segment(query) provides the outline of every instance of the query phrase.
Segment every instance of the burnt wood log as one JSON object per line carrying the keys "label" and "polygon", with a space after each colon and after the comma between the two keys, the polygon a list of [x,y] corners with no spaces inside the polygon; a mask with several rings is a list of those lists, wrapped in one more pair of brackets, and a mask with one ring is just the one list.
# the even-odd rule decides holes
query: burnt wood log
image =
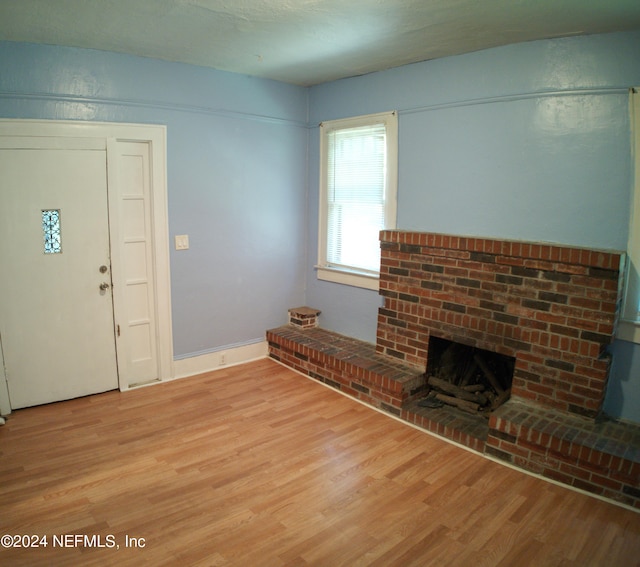
{"label": "burnt wood log", "polygon": [[486,405],[488,402],[488,398],[483,394],[479,392],[469,392],[442,379],[434,376],[428,376],[428,384],[433,387],[444,392],[444,393],[452,395],[460,399],[475,403],[479,405]]}
{"label": "burnt wood log", "polygon": [[510,397],[511,389],[509,388],[497,396],[491,403],[491,410],[494,410],[501,405],[506,402],[509,398]]}
{"label": "burnt wood log", "polygon": [[482,392],[486,390],[486,385],[481,383],[477,383],[479,384],[471,384],[463,386],[461,386],[461,389],[468,392]]}
{"label": "burnt wood log", "polygon": [[472,358],[461,380],[459,385],[462,387],[466,386],[470,383],[474,376],[478,367],[474,359]]}
{"label": "burnt wood log", "polygon": [[488,366],[482,357],[475,353],[474,359],[491,385],[499,396],[501,394],[505,391],[504,389],[495,375],[492,371]]}
{"label": "burnt wood log", "polygon": [[475,414],[479,411],[480,407],[479,404],[460,399],[455,397],[439,393],[434,397],[446,404],[454,406],[464,411]]}

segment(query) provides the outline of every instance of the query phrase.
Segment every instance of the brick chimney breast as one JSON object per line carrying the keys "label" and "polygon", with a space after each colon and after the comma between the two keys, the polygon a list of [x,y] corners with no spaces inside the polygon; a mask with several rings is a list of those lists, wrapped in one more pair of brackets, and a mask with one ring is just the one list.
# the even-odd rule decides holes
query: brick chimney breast
{"label": "brick chimney breast", "polygon": [[424,365],[428,355],[429,336],[433,336],[514,357],[516,361],[511,395],[543,406],[595,418],[602,410],[610,363],[606,348],[613,340],[622,286],[624,252],[592,250],[552,244],[501,240],[393,230],[380,232],[381,246],[380,294],[385,304],[379,309],[376,342],[377,351],[413,365]]}

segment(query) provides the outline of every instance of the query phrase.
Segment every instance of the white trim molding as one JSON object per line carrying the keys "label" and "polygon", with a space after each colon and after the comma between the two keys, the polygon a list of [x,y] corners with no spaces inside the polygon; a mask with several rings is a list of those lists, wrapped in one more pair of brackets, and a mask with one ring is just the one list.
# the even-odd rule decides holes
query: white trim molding
{"label": "white trim molding", "polygon": [[640,344],[640,93],[638,88],[630,89],[630,110],[632,173],[631,202],[630,208],[625,287],[625,295],[622,308],[622,315],[616,331],[616,337],[619,339]]}
{"label": "white trim molding", "polygon": [[2,338],[0,335],[0,415],[7,415],[11,413],[11,407],[9,394],[8,387],[6,380],[4,361],[2,350]]}
{"label": "white trim molding", "polygon": [[[356,258],[351,250],[351,266],[348,259],[340,258],[339,263],[330,257],[331,247],[328,242],[331,232],[329,225],[331,216],[329,203],[332,183],[330,175],[333,153],[331,140],[336,132],[346,132],[354,129],[384,127],[385,135],[384,193],[383,197],[384,215],[384,225],[378,229],[392,229],[396,227],[397,217],[398,146],[398,119],[396,111],[392,111],[328,121],[320,123],[320,164],[318,234],[318,259],[316,267],[317,279],[374,290],[379,290],[379,264],[374,268],[372,260],[373,242],[366,238],[367,261],[363,262],[361,258]],[[374,190],[370,196],[378,194]],[[353,208],[353,199],[349,202]]]}
{"label": "white trim molding", "polygon": [[[150,161],[152,218],[153,262],[155,291],[156,327],[158,342],[157,356],[158,374],[156,382],[167,380],[173,378],[173,345],[172,330],[168,222],[167,177],[166,172],[167,130],[165,125],[93,122],[58,120],[38,120],[0,119],[0,134],[6,141],[20,143],[20,139],[37,138],[55,144],[57,139],[96,140],[107,147],[119,142],[140,142],[149,145]],[[119,386],[121,390],[127,390],[130,386],[120,378]],[[0,407],[4,407],[3,390],[0,385]],[[112,255],[117,252],[112,249]]]}
{"label": "white trim molding", "polygon": [[174,379],[190,377],[196,375],[210,372],[268,357],[268,345],[267,341],[262,341],[245,345],[222,349],[212,352],[187,358],[174,360]]}

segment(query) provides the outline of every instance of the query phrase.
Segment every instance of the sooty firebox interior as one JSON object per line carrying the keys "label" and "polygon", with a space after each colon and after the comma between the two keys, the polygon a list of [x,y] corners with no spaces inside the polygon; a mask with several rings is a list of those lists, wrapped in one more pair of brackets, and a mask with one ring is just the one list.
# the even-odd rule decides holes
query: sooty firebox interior
{"label": "sooty firebox interior", "polygon": [[445,404],[454,406],[469,413],[489,413],[509,399],[515,364],[515,358],[441,338],[430,336],[429,341],[426,377],[429,388],[428,396],[419,403],[423,407],[439,407]]}

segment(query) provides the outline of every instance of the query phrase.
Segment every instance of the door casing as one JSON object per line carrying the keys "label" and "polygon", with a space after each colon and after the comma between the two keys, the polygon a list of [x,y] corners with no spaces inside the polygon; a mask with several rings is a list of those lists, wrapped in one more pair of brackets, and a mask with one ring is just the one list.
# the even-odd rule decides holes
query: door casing
{"label": "door casing", "polygon": [[[167,380],[173,378],[173,359],[170,292],[169,251],[166,172],[166,127],[162,125],[125,124],[92,122],[0,119],[0,136],[5,147],[14,140],[18,143],[18,138],[30,137],[47,138],[55,144],[55,138],[102,138],[108,148],[117,148],[119,143],[134,142],[147,144],[149,149],[150,202],[151,238],[154,290],[155,330],[158,347],[156,351],[158,375],[154,382]],[[9,396],[4,371],[5,367],[0,348],[0,413],[6,415],[11,409]],[[127,365],[118,360],[119,390],[129,390],[133,385],[127,373]],[[114,317],[116,326],[126,318],[121,305],[114,301]],[[117,231],[120,219],[115,215],[111,215],[109,222],[112,231]],[[112,261],[119,261],[120,248],[112,243],[111,250]],[[119,337],[115,328],[116,340],[126,340],[126,335]],[[121,342],[118,346],[119,353],[127,348]],[[113,281],[114,287],[125,283]],[[111,200],[115,190],[108,193]],[[109,165],[110,171],[114,164],[113,159]]]}

